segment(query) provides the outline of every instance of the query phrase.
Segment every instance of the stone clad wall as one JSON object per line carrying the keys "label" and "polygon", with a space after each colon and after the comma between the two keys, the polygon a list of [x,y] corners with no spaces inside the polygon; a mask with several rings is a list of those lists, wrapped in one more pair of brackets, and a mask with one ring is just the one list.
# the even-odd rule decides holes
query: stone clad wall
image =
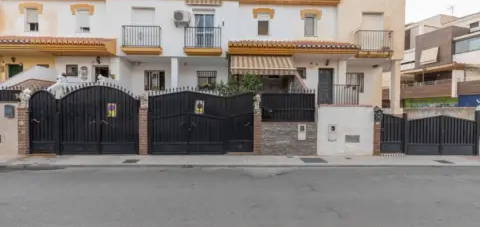
{"label": "stone clad wall", "polygon": [[[262,122],[262,129],[263,141],[261,155],[281,155],[304,156],[316,155],[317,147],[316,149],[317,139],[317,126],[315,122],[300,123],[298,122]],[[298,124],[306,124],[307,128],[307,139],[303,141],[298,140]]]}

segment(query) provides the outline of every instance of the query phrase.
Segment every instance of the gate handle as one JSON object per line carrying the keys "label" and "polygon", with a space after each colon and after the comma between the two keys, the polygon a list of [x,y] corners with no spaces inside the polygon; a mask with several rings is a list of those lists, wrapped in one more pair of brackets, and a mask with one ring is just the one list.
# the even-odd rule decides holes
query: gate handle
{"label": "gate handle", "polygon": [[40,121],[36,119],[32,119],[32,122],[38,124],[40,123]]}
{"label": "gate handle", "polygon": [[95,124],[97,122],[94,120],[90,122],[88,123],[90,124]]}
{"label": "gate handle", "polygon": [[191,126],[194,128],[198,127],[197,126],[197,124],[193,122],[191,122]]}
{"label": "gate handle", "polygon": [[105,125],[109,125],[109,123],[107,121],[103,120],[102,119],[102,123],[107,124]]}
{"label": "gate handle", "polygon": [[246,127],[250,126],[251,124],[251,122],[245,122],[244,125]]}

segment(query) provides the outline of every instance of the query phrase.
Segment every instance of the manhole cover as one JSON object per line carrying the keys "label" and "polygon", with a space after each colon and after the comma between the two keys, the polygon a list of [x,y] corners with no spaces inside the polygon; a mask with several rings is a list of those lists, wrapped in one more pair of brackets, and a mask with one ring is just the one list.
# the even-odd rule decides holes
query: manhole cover
{"label": "manhole cover", "polygon": [[453,164],[455,163],[445,160],[434,160],[437,162],[444,164]]}
{"label": "manhole cover", "polygon": [[139,159],[128,159],[122,162],[125,164],[131,164],[139,162]]}
{"label": "manhole cover", "polygon": [[328,162],[320,158],[301,158],[301,160],[305,163],[328,163]]}

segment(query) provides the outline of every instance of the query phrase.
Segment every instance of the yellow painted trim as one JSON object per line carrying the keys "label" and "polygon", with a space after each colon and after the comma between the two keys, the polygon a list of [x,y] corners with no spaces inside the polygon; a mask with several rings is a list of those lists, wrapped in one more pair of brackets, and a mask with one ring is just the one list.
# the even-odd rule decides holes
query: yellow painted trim
{"label": "yellow painted trim", "polygon": [[27,2],[25,3],[20,3],[19,6],[19,10],[20,14],[24,14],[25,13],[25,9],[37,9],[40,15],[41,14],[43,13],[43,4],[34,2]]}
{"label": "yellow painted trim", "polygon": [[305,54],[345,54],[354,55],[358,53],[358,49],[314,49],[292,48],[250,48],[234,47],[230,47],[228,51],[229,54],[242,55],[282,55]]}
{"label": "yellow painted trim", "polygon": [[90,15],[93,15],[95,10],[95,6],[90,4],[85,4],[82,3],[78,4],[74,4],[70,6],[72,14],[72,15],[76,15],[76,12],[81,9],[84,9],[88,10]]}
{"label": "yellow painted trim", "polygon": [[267,14],[271,17],[269,18],[272,19],[274,18],[275,10],[270,8],[256,8],[252,10],[253,16],[256,20],[257,19],[259,14]]}
{"label": "yellow painted trim", "polygon": [[358,58],[389,58],[393,55],[393,51],[359,51],[356,56]]}
{"label": "yellow painted trim", "polygon": [[104,45],[56,45],[34,44],[14,44],[12,45],[8,44],[4,44],[0,45],[0,51],[8,51],[12,52],[17,51],[28,51],[46,53],[58,56],[83,56],[87,55],[110,56],[116,56],[116,40],[111,41],[107,41]]}
{"label": "yellow painted trim", "polygon": [[336,6],[339,4],[341,0],[239,0],[240,5],[241,4],[263,4],[284,5],[312,5],[331,6]]}
{"label": "yellow painted trim", "polygon": [[184,52],[188,55],[195,56],[220,56],[222,53],[222,49],[220,48],[184,48]]}
{"label": "yellow painted trim", "polygon": [[138,55],[161,55],[163,51],[163,49],[159,47],[160,48],[146,48],[128,47],[122,47],[121,49],[125,54]]}
{"label": "yellow painted trim", "polygon": [[320,19],[322,15],[322,11],[321,10],[313,9],[305,9],[300,11],[300,15],[301,19],[303,19],[307,16],[309,15],[313,15],[317,18],[315,19]]}

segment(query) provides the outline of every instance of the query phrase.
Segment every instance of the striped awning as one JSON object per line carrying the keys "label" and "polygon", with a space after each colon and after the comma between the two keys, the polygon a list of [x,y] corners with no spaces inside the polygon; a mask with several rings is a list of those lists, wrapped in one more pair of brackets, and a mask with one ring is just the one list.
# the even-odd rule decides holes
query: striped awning
{"label": "striped awning", "polygon": [[185,1],[187,5],[220,5],[222,4],[222,0],[187,0]]}
{"label": "striped awning", "polygon": [[294,66],[292,57],[288,56],[231,56],[231,74],[239,74],[268,75],[296,75],[296,69]]}

